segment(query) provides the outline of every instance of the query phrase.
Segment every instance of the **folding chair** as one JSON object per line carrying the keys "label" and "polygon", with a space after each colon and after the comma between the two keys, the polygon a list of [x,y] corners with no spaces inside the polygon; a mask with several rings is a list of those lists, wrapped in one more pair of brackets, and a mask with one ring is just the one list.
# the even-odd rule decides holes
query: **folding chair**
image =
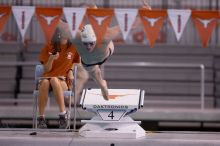
{"label": "folding chair", "polygon": [[[43,65],[36,65],[35,68],[35,80],[36,88],[33,92],[33,121],[32,125],[33,123],[33,128],[37,129],[38,127],[37,128],[37,123],[38,107],[38,96],[39,94],[38,85],[40,77],[42,77],[43,72],[44,70]],[[64,91],[64,97],[69,97],[70,102],[69,100],[68,111],[68,125],[69,125],[68,129],[70,129],[71,112],[71,97],[73,96],[74,92],[71,90],[67,90],[69,91]],[[50,91],[48,97],[53,97],[52,91],[51,93]],[[74,69],[74,72],[76,72],[76,69]]]}

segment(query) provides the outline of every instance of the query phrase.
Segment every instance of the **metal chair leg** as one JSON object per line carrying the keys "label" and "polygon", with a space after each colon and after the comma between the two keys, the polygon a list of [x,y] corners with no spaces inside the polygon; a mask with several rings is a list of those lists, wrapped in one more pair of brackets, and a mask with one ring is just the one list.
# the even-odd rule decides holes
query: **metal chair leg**
{"label": "metal chair leg", "polygon": [[37,112],[38,98],[37,96],[34,92],[33,99],[33,115],[32,119],[33,117],[32,125],[33,129],[37,130]]}
{"label": "metal chair leg", "polygon": [[69,125],[68,129],[70,129],[71,123],[70,125],[71,121],[71,104],[72,98],[71,100],[72,96],[72,93],[70,93],[69,98],[69,109],[68,109],[69,111],[68,115],[69,113],[68,118],[68,125]]}
{"label": "metal chair leg", "polygon": [[36,105],[35,100],[35,95],[33,95],[33,107],[32,120],[32,127],[34,130],[35,126],[35,121],[36,123],[35,118],[36,114],[35,107],[35,103]]}
{"label": "metal chair leg", "polygon": [[38,106],[38,97],[36,95],[36,101],[35,110],[36,110],[35,114],[36,112],[35,117],[35,124],[36,132],[38,127],[37,124],[37,120],[38,110],[37,112]]}
{"label": "metal chair leg", "polygon": [[77,65],[75,65],[74,68],[74,73],[75,77],[74,82],[74,90],[73,88],[74,94],[73,93],[74,99],[74,114],[73,127],[73,131],[76,131],[76,95],[75,97],[76,93],[75,95],[76,91],[77,75],[77,68],[78,70]]}

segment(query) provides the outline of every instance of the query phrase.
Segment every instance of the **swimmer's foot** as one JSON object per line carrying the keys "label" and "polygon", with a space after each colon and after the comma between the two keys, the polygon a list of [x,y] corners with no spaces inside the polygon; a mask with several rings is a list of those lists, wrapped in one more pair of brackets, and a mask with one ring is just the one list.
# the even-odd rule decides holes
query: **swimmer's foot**
{"label": "swimmer's foot", "polygon": [[108,95],[108,89],[107,84],[105,80],[103,80],[103,83],[101,89],[102,95],[105,100],[109,100],[108,97],[109,93]]}

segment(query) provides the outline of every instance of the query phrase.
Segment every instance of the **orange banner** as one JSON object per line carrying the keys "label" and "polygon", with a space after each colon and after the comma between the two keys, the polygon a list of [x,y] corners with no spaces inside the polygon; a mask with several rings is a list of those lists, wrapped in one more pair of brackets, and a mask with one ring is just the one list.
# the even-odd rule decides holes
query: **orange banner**
{"label": "orange banner", "polygon": [[11,7],[9,6],[0,6],[0,33],[4,27],[4,26],[8,20],[9,17],[11,13]]}
{"label": "orange banner", "polygon": [[139,14],[141,19],[144,26],[144,29],[148,39],[148,42],[151,48],[153,47],[156,40],[163,24],[164,20],[167,16],[167,11],[165,10],[153,10],[139,9]]}
{"label": "orange banner", "polygon": [[192,15],[193,21],[195,25],[195,27],[198,32],[200,38],[202,42],[202,46],[205,47],[207,47],[208,43],[209,40],[215,27],[216,27],[217,21],[219,16],[218,11],[192,11]]}
{"label": "orange banner", "polygon": [[113,9],[106,9],[102,8],[96,9],[89,8],[88,10],[87,8],[87,14],[89,21],[93,27],[94,31],[95,31],[97,39],[97,43],[100,43],[102,41],[108,27],[111,21],[114,14],[114,13]]}
{"label": "orange banner", "polygon": [[62,8],[38,8],[40,7],[36,8],[36,15],[39,22],[42,28],[45,35],[47,41],[49,42],[51,39],[53,35],[59,21],[62,14]]}

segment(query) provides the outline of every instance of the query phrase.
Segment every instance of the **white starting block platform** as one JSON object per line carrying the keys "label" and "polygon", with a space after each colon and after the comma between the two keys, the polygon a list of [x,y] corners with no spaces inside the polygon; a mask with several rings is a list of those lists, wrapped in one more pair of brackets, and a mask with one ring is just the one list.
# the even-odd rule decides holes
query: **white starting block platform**
{"label": "white starting block platform", "polygon": [[143,108],[145,91],[138,89],[109,89],[109,101],[104,100],[100,89],[87,89],[83,91],[80,103],[83,109],[96,114],[91,120],[83,120],[80,122],[86,123],[79,131],[80,135],[86,137],[99,137],[122,138],[136,138],[145,136],[145,130],[138,125],[142,122],[138,121],[135,121],[127,115],[135,112],[142,107]]}

